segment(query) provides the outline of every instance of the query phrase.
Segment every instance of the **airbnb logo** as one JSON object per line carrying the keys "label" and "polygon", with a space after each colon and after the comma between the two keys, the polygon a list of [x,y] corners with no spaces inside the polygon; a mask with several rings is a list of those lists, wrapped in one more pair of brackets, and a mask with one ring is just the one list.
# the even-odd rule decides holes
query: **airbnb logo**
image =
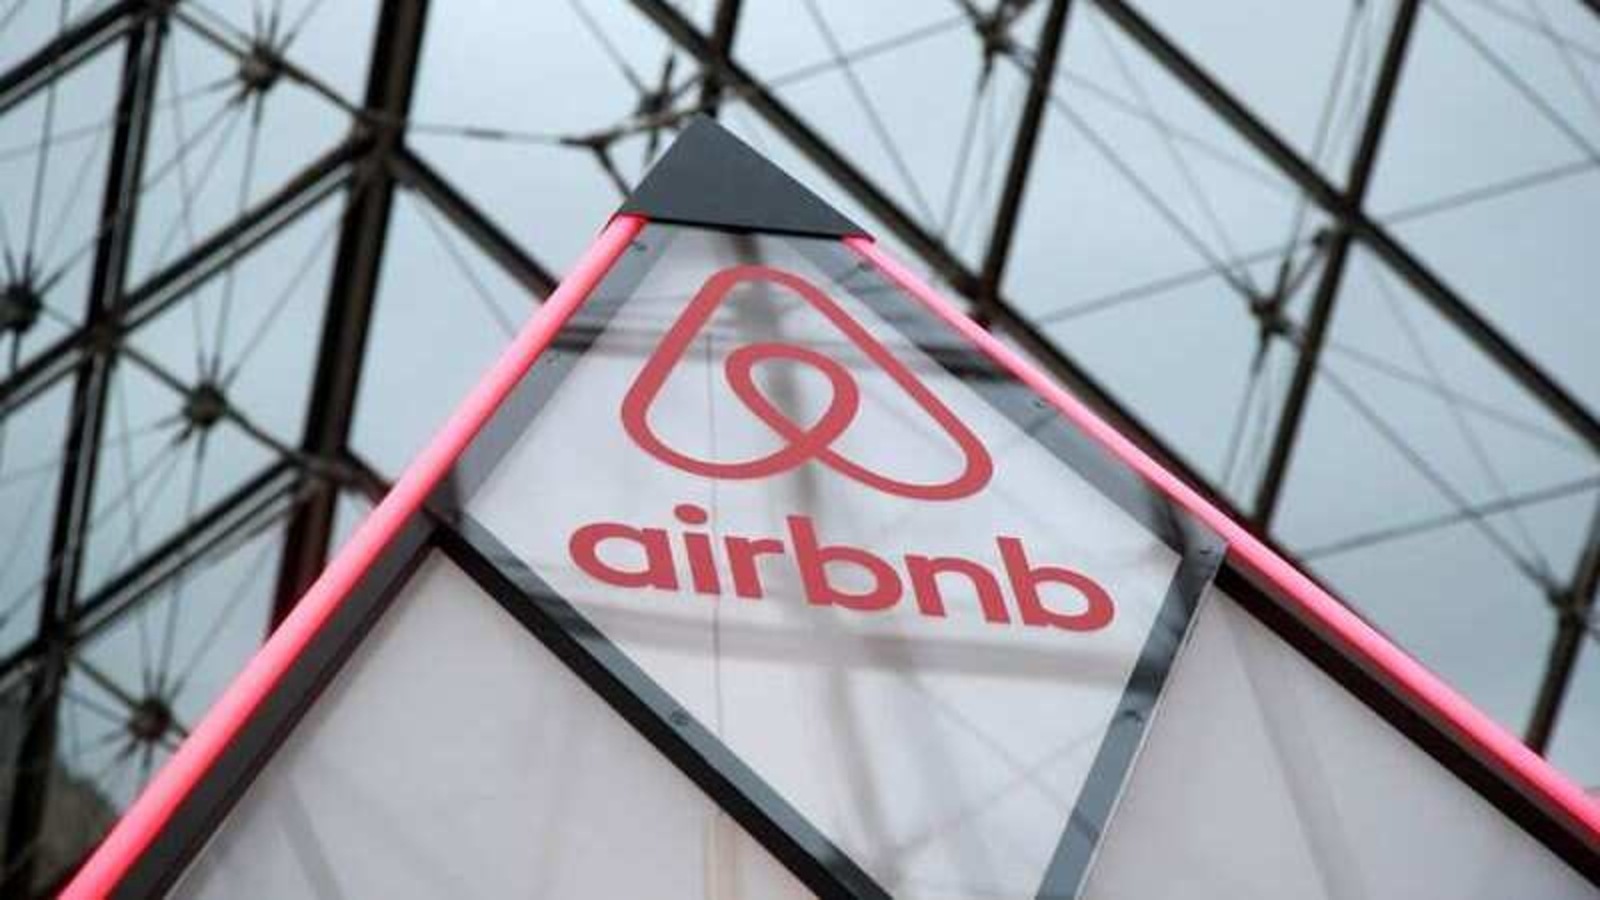
{"label": "airbnb logo", "polygon": [[[728,267],[708,279],[644,365],[623,401],[620,420],[633,441],[660,461],[690,473],[721,479],[756,479],[786,472],[814,460],[853,480],[891,495],[920,500],[954,500],[973,495],[987,484],[994,470],[991,458],[973,433],[897,359],[833,300],[807,280],[786,271],[759,265]],[[860,389],[851,373],[841,363],[809,348],[781,342],[763,342],[746,345],[726,355],[724,373],[731,390],[750,412],[784,441],[783,446],[765,456],[739,461],[711,461],[688,456],[666,445],[648,423],[649,410],[671,372],[732,289],[746,283],[766,283],[786,288],[823,316],[868,359],[881,368],[951,439],[964,457],[963,469],[950,480],[933,483],[906,482],[868,468],[834,450],[834,444],[855,420],[860,407]],[[765,396],[753,377],[757,365],[775,360],[809,366],[826,378],[832,391],[827,409],[810,425],[794,421]]]}
{"label": "airbnb logo", "polygon": [[[568,553],[579,569],[598,581],[619,588],[677,591],[687,585],[697,594],[720,597],[728,592],[745,600],[763,600],[768,593],[761,565],[762,559],[786,560],[799,578],[807,604],[875,614],[896,606],[909,593],[919,614],[936,620],[947,617],[947,594],[974,599],[984,621],[1001,626],[1013,623],[1001,582],[1008,586],[1022,626],[1088,633],[1108,626],[1116,610],[1110,594],[1097,581],[1074,569],[1031,562],[1020,538],[999,535],[994,541],[1004,574],[999,577],[984,562],[953,555],[904,554],[899,565],[863,547],[821,541],[810,516],[787,515],[787,539],[728,535],[719,541],[702,528],[710,521],[706,509],[685,502],[674,507],[674,517],[686,527],[676,540],[668,528],[635,526],[619,522],[596,522],[579,527],[569,538]],[[1056,595],[1052,603],[1045,596],[1046,586]],[[731,584],[724,581],[723,570],[731,574]],[[840,575],[852,585],[843,587]]]}
{"label": "airbnb logo", "polygon": [[[993,475],[993,461],[976,436],[895,356],[819,288],[795,274],[758,264],[721,269],[706,281],[642,367],[622,401],[621,422],[630,439],[658,460],[686,472],[717,479],[757,479],[783,473],[814,461],[858,483],[895,497],[936,501],[960,500],[983,490]],[[1094,632],[1109,626],[1116,614],[1116,602],[1104,586],[1081,571],[1037,559],[1017,536],[1001,534],[973,549],[978,555],[887,553],[820,536],[812,516],[786,514],[781,528],[756,536],[717,532],[706,509],[690,502],[672,505],[676,526],[639,526],[611,520],[584,523],[570,534],[566,551],[574,566],[596,582],[617,588],[763,601],[777,585],[796,585],[807,605],[876,615],[905,604],[929,620],[945,620],[952,605],[970,607],[957,615],[978,616],[989,625]],[[782,440],[779,448],[755,458],[728,461],[700,459],[669,447],[649,424],[649,413],[667,380],[732,289],[751,282],[772,285],[792,293],[825,319],[936,423],[961,454],[962,468],[946,481],[908,481],[870,468],[841,453],[835,445],[861,412],[862,391],[853,374],[840,362],[816,350],[781,341],[758,341],[731,350],[721,364],[729,389],[751,415]],[[809,424],[790,417],[757,385],[755,367],[775,360],[808,367],[826,380],[830,392],[826,409]]]}

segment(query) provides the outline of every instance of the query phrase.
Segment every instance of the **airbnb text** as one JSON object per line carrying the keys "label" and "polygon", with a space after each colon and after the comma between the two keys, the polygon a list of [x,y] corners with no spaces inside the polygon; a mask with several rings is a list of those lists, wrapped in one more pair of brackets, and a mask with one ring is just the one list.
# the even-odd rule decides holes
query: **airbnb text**
{"label": "airbnb text", "polygon": [[677,528],[638,526],[617,522],[596,522],[579,527],[569,538],[569,553],[574,563],[589,576],[613,587],[675,591],[687,586],[697,594],[759,600],[767,595],[766,583],[785,565],[798,576],[808,603],[870,613],[892,609],[909,594],[920,614],[941,619],[947,615],[948,598],[972,598],[986,622],[1092,632],[1110,624],[1115,612],[1112,596],[1097,581],[1074,569],[1032,560],[1019,537],[1000,535],[994,539],[1000,569],[962,556],[933,556],[909,553],[894,562],[861,547],[829,542],[818,535],[810,516],[787,515],[787,539],[730,535],[717,540],[701,527],[709,520],[706,510],[693,504],[678,504],[673,510]]}

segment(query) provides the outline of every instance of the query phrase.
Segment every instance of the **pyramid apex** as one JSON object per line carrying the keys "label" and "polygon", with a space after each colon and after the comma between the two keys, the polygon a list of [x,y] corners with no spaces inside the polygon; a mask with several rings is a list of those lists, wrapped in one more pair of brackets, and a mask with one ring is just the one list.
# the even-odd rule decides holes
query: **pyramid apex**
{"label": "pyramid apex", "polygon": [[645,176],[619,211],[659,221],[745,231],[762,231],[830,237],[867,234],[861,228],[708,116],[697,114]]}

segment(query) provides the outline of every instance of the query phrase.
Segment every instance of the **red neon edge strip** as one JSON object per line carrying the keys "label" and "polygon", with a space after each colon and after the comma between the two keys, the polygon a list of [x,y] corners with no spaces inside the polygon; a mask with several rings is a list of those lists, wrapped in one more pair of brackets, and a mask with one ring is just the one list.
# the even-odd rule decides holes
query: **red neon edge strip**
{"label": "red neon edge strip", "polygon": [[111,831],[63,892],[62,898],[100,898],[110,893],[173,815],[176,809],[233,739],[386,546],[394,538],[523,375],[646,223],[640,216],[617,215],[467,397],[322,574]]}
{"label": "red neon edge strip", "polygon": [[[617,215],[608,226],[360,528],[111,831],[61,894],[64,900],[104,897],[111,892],[361,577],[408,520],[540,354],[646,223],[641,216]],[[1116,456],[1223,536],[1231,554],[1271,581],[1333,633],[1441,713],[1469,741],[1600,841],[1600,807],[1545,761],[1165,469],[1054,382],[935,293],[924,281],[880,250],[869,237],[850,236],[844,242],[1044,398]]]}
{"label": "red neon edge strip", "polygon": [[1565,776],[1311,580],[1165,468],[1017,353],[948,303],[914,273],[891,258],[868,237],[845,237],[845,243],[1057,408],[1073,422],[1152,484],[1215,530],[1227,542],[1228,554],[1279,588],[1315,621],[1435,710],[1456,730],[1457,736],[1489,759],[1500,763],[1508,773],[1587,833],[1591,848],[1600,844],[1600,806]]}

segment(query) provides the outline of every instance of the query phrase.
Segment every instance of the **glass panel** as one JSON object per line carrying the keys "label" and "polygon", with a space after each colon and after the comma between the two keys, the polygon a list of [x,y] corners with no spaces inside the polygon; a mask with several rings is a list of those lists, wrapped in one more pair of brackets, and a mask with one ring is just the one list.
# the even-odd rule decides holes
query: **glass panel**
{"label": "glass panel", "polygon": [[[32,669],[0,691],[0,782],[8,786],[37,763],[16,755],[25,733],[47,716],[55,719],[55,747],[41,828],[22,856],[34,862],[38,896],[53,892],[107,833],[259,645],[271,606],[273,582],[262,576],[281,553],[278,533],[246,530],[195,553],[194,562],[163,579],[111,596],[108,602],[124,611],[111,618],[99,612],[66,649],[64,683],[51,701],[28,700]],[[0,788],[0,811],[10,812],[11,793]]]}
{"label": "glass panel", "polygon": [[[294,178],[303,168],[338,144],[352,126],[349,117],[338,105],[299,78],[286,76],[275,69],[280,57],[298,65],[304,46],[279,29],[296,26],[273,16],[259,15],[247,31],[234,26],[229,18],[199,4],[185,9],[163,43],[158,80],[159,104],[150,113],[146,168],[140,184],[137,226],[134,232],[130,276],[137,284],[172,264]],[[367,50],[356,29],[343,35],[345,55],[358,61]],[[302,23],[308,27],[326,19],[315,17]],[[308,75],[320,86],[324,79]]]}
{"label": "glass panel", "polygon": [[[1072,7],[1060,73],[1052,90],[1005,280],[1007,298],[1042,334],[1201,474],[1247,508],[1253,500],[1245,473],[1258,457],[1292,373],[1288,342],[1276,339],[1274,313],[1297,319],[1314,291],[1327,221],[1220,119],[1091,3]],[[1309,81],[1297,78],[1286,91],[1307,90]],[[1199,40],[1207,28],[1180,32]]]}
{"label": "glass panel", "polygon": [[[38,603],[51,568],[51,526],[64,456],[61,436],[66,432],[71,408],[71,385],[63,380],[35,399],[0,417],[0,548],[0,624],[0,654],[10,654],[33,636],[39,619]],[[121,432],[112,434],[107,441],[133,442],[139,436]]]}
{"label": "glass panel", "polygon": [[1555,623],[1549,597],[1571,579],[1579,544],[1587,533],[1599,476],[1591,450],[1373,256],[1360,249],[1352,254],[1326,339],[1276,521],[1278,538],[1376,625],[1514,733],[1527,727]]}
{"label": "glass panel", "polygon": [[1254,115],[1333,181],[1343,182],[1364,124],[1398,4],[1390,0],[1349,3],[1286,4],[1267,2],[1245,2],[1216,6],[1169,0],[1143,0],[1133,4],[1150,22],[1252,109]]}
{"label": "glass panel", "polygon": [[352,446],[362,459],[387,477],[397,477],[510,342],[516,331],[537,306],[538,298],[489,259],[425,199],[407,190],[395,195],[371,332],[369,349],[352,424]]}
{"label": "glass panel", "polygon": [[[753,6],[742,17],[734,50],[736,59],[758,78],[763,78],[780,101],[849,157],[850,163],[881,188],[902,211],[929,232],[950,239],[957,252],[966,251],[956,225],[970,217],[985,239],[992,220],[990,193],[998,194],[1025,88],[1009,57],[984,55],[975,24],[954,3],[904,6],[823,0],[798,8]],[[1032,43],[1041,25],[1033,18],[1011,26],[1006,33],[1021,44]],[[792,172],[783,141],[778,141],[773,160]],[[969,267],[981,267],[981,248],[967,254]],[[998,158],[998,174],[980,171]],[[824,185],[825,179],[809,179],[806,184]]]}
{"label": "glass panel", "polygon": [[[0,116],[0,355],[0,369],[7,377],[54,346],[80,324],[87,304],[96,243],[102,232],[102,202],[115,118],[123,45],[114,43],[20,100]],[[32,4],[38,12],[59,11],[59,4]],[[0,30],[0,46],[9,40]]]}
{"label": "glass panel", "polygon": [[[1537,3],[1515,6],[1493,3],[1426,4],[1420,12],[1369,198],[1377,210],[1392,211],[1422,203],[1469,199],[1468,192],[1515,187],[1519,179],[1529,178],[1528,188],[1560,175],[1562,165],[1593,158],[1600,139],[1600,119],[1595,113],[1582,66],[1588,66],[1592,77],[1597,32],[1592,11],[1563,9],[1567,4]],[[1513,268],[1526,275],[1539,270],[1519,261]],[[1470,152],[1447,152],[1444,148],[1470,148]]]}
{"label": "glass panel", "polygon": [[91,591],[100,588],[164,539],[196,526],[219,503],[272,463],[279,449],[225,414],[213,419],[201,413],[193,392],[180,380],[167,380],[160,364],[130,353],[119,360],[113,372],[107,415],[116,426],[102,441],[102,462],[85,531],[83,584]]}

